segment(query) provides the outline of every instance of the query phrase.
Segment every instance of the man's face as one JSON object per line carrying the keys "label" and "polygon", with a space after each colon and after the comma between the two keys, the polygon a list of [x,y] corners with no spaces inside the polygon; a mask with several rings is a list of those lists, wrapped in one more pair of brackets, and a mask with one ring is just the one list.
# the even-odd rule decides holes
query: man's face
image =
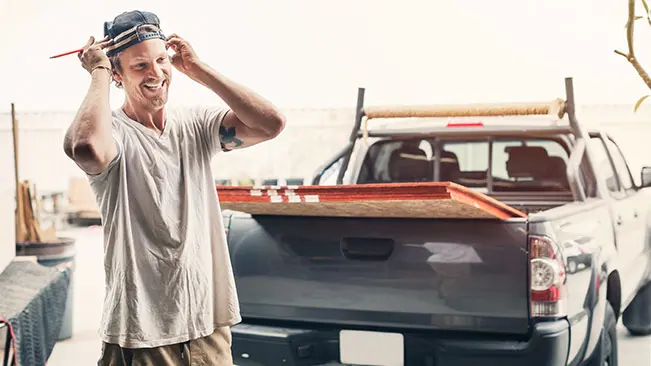
{"label": "man's face", "polygon": [[166,104],[168,97],[168,91],[171,80],[171,70],[172,68],[167,51],[165,47],[165,42],[159,39],[151,39],[139,43],[124,50],[120,56],[121,70],[116,78],[121,81],[129,101],[135,105],[148,109],[160,109]]}

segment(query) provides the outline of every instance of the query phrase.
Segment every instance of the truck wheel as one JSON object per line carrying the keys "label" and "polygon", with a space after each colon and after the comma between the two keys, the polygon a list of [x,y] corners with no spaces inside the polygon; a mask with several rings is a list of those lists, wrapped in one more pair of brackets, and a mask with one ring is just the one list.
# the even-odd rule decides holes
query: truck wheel
{"label": "truck wheel", "polygon": [[618,349],[617,332],[616,328],[617,322],[614,311],[610,303],[606,302],[606,307],[604,323],[599,342],[588,362],[587,361],[586,366],[618,366]]}
{"label": "truck wheel", "polygon": [[622,323],[632,335],[647,335],[651,334],[651,282],[647,282],[638,292],[631,303],[624,312],[622,316]]}
{"label": "truck wheel", "polygon": [[568,273],[572,274],[576,272],[578,267],[578,263],[574,260],[568,260]]}

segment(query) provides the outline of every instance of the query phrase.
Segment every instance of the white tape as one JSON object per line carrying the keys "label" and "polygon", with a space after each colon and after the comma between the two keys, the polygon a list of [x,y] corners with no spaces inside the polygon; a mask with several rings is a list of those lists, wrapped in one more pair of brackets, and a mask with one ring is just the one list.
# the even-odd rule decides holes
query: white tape
{"label": "white tape", "polygon": [[285,188],[292,190],[298,189],[300,187],[297,185],[289,185]]}
{"label": "white tape", "polygon": [[267,193],[269,196],[273,196],[278,195],[278,194],[277,190],[273,189],[269,189],[268,191],[267,189]]}
{"label": "white tape", "polygon": [[301,201],[301,197],[296,195],[292,195],[294,196],[288,196],[288,202],[295,203],[300,203]]}
{"label": "white tape", "polygon": [[286,190],[285,193],[286,196],[292,196],[296,195],[294,191],[292,190]]}
{"label": "white tape", "polygon": [[283,202],[283,198],[282,196],[274,195],[275,196],[270,196],[270,201],[273,203],[281,203]]}
{"label": "white tape", "polygon": [[250,195],[253,196],[262,196],[262,191],[257,189],[253,189],[251,190],[250,191]]}
{"label": "white tape", "polygon": [[317,195],[306,195],[304,196],[305,202],[319,202],[319,196]]}

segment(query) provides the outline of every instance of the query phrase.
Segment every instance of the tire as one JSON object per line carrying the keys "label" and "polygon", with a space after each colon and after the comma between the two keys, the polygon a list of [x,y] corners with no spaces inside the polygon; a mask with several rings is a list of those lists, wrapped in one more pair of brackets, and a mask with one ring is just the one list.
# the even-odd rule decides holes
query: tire
{"label": "tire", "polygon": [[606,304],[604,324],[602,330],[600,340],[591,357],[585,366],[618,366],[618,354],[617,323],[614,310],[608,301]]}
{"label": "tire", "polygon": [[576,272],[578,268],[578,264],[577,261],[573,260],[568,260],[568,273],[572,274]]}
{"label": "tire", "polygon": [[648,335],[651,334],[651,282],[648,282],[640,289],[632,301],[622,315],[622,322],[631,335],[638,336]]}

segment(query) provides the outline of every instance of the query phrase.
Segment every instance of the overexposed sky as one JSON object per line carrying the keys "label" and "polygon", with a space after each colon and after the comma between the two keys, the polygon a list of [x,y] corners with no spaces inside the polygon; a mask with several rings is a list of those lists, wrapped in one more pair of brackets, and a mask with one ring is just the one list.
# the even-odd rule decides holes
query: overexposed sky
{"label": "overexposed sky", "polygon": [[[320,0],[158,1],[0,0],[0,30],[4,40],[0,60],[0,111],[8,111],[10,102],[16,102],[18,110],[76,110],[87,90],[90,79],[75,55],[53,60],[48,56],[84,46],[90,34],[102,39],[103,22],[123,11],[136,9],[152,11],[160,16],[164,33],[175,32],[192,43],[201,58],[222,73],[249,86],[282,107],[352,107],[355,103],[357,86],[367,87],[367,103],[442,103],[511,100],[545,100],[564,96],[564,76],[574,76],[578,103],[633,103],[649,90],[624,58],[613,53],[614,47],[626,51],[625,28],[627,5],[624,1],[600,0],[478,0],[456,1]],[[176,71],[171,90],[171,103],[190,103],[217,102],[213,94]],[[644,21],[637,21],[637,55],[651,72],[651,52],[649,48],[651,29]],[[122,91],[114,88],[111,101],[114,108],[122,103]]]}

